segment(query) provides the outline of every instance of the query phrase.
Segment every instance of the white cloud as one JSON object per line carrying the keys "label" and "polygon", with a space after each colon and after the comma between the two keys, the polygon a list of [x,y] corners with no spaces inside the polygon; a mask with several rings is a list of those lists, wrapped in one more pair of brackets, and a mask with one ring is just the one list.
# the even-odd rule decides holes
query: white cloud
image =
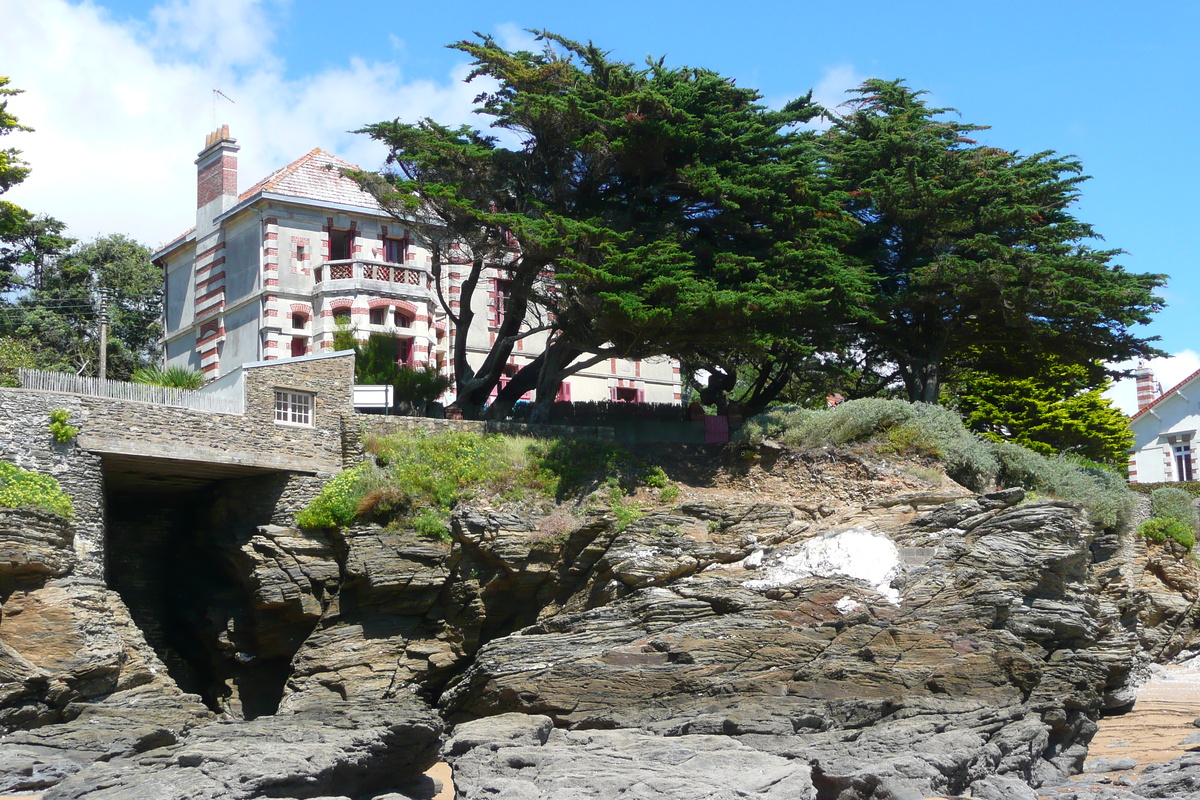
{"label": "white cloud", "polygon": [[[851,64],[842,64],[825,68],[820,79],[812,89],[812,100],[827,109],[837,112],[840,106],[852,98],[846,92],[860,85],[868,76],[860,74]],[[766,104],[773,108],[779,108],[796,97],[794,96],[765,98]],[[807,129],[823,131],[830,127],[830,122],[822,118],[818,118],[803,127]]]}
{"label": "white cloud", "polygon": [[[1200,354],[1191,350],[1184,350],[1178,353],[1165,357],[1152,359],[1147,363],[1153,369],[1155,377],[1163,391],[1168,391],[1200,368]],[[1137,412],[1136,383],[1134,379],[1130,378],[1115,383],[1104,395],[1118,408],[1129,416]],[[1115,366],[1124,369],[1136,366],[1136,362],[1126,362]]]}
{"label": "white cloud", "polygon": [[[278,0],[170,0],[151,11],[149,20],[124,22],[89,2],[0,0],[0,47],[12,86],[26,92],[10,100],[9,109],[36,132],[9,135],[3,144],[21,149],[34,171],[27,181],[6,194],[4,199],[66,221],[72,236],[85,239],[105,233],[125,233],[156,247],[194,223],[194,159],[210,130],[226,122],[241,146],[239,171],[242,190],[317,146],[368,168],[379,166],[385,154],[382,147],[347,131],[396,116],[409,121],[428,116],[448,124],[479,123],[469,109],[481,86],[464,84],[466,61],[442,80],[407,80],[394,63],[355,59],[298,79],[286,79],[266,22],[271,13],[286,12]],[[234,102],[213,99],[217,87]]]}
{"label": "white cloud", "polygon": [[514,23],[508,22],[496,25],[496,40],[504,48],[511,51],[519,51],[523,50],[536,53],[541,52],[546,43],[537,41],[536,35]]}
{"label": "white cloud", "polygon": [[820,80],[813,88],[813,99],[828,109],[835,110],[853,97],[846,93],[863,83],[869,76],[861,74],[850,64],[841,64],[825,69]]}

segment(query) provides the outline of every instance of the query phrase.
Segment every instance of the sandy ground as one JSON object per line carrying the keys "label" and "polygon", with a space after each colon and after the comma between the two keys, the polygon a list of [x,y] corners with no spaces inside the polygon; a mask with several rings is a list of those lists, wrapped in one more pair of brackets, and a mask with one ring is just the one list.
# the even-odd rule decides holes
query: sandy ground
{"label": "sandy ground", "polygon": [[[449,765],[445,762],[439,762],[429,769],[424,774],[438,781],[442,787],[441,791],[431,800],[454,800],[455,796],[455,792],[452,777],[452,771]],[[0,800],[6,799],[0,796]]]}

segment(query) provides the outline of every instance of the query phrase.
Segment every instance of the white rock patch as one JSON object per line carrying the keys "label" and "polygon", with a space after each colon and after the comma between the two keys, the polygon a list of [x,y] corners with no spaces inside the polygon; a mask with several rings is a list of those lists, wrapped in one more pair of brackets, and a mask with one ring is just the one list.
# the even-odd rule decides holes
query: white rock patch
{"label": "white rock patch", "polygon": [[[760,555],[761,564],[755,564],[761,577],[744,583],[747,588],[762,590],[780,587],[806,577],[829,577],[841,575],[865,581],[895,606],[900,604],[900,594],[890,584],[901,572],[898,548],[887,536],[859,527],[855,527],[804,542],[798,545],[783,547],[764,558]],[[762,552],[757,550],[747,560]]]}
{"label": "white rock patch", "polygon": [[840,614],[845,615],[856,612],[864,608],[863,604],[856,600],[848,596],[844,596],[835,603],[835,608]]}

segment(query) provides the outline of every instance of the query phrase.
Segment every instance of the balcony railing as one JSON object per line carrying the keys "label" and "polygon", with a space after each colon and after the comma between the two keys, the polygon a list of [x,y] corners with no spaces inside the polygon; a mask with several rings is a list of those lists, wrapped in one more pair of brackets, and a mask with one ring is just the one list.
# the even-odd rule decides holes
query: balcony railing
{"label": "balcony railing", "polygon": [[424,270],[407,266],[370,261],[356,260],[327,261],[314,269],[315,283],[320,284],[327,280],[373,280],[387,283],[421,287],[423,289],[428,287],[428,273]]}

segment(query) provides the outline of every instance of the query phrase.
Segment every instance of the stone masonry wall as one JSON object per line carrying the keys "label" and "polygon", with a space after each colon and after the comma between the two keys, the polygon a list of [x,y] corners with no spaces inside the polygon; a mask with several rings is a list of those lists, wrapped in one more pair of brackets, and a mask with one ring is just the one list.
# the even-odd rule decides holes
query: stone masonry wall
{"label": "stone masonry wall", "polygon": [[[246,413],[240,416],[94,397],[80,397],[80,404],[87,411],[85,424],[73,423],[81,427],[80,443],[84,448],[106,452],[130,452],[191,460],[220,459],[220,454],[238,454],[244,463],[293,471],[310,471],[329,474],[339,470],[342,459],[340,415],[352,408],[353,355],[336,356],[245,368]],[[289,389],[316,394],[312,427],[274,422],[274,389]]]}
{"label": "stone masonry wall", "polygon": [[0,388],[0,459],[25,469],[49,475],[57,479],[62,489],[71,497],[74,509],[74,549],[79,561],[76,574],[102,579],[104,570],[104,530],[105,508],[102,469],[99,457],[80,448],[76,440],[59,444],[49,432],[49,411],[60,408],[69,411],[69,423],[78,426],[89,417],[87,398],[68,394],[55,394]]}
{"label": "stone masonry wall", "polygon": [[[78,574],[102,580],[105,573],[105,496],[101,453],[245,464],[288,471],[316,473],[317,477],[293,474],[281,480],[270,519],[285,525],[319,488],[320,481],[341,470],[343,456],[341,416],[352,408],[353,356],[348,354],[246,368],[246,415],[223,414],[84,395],[0,388],[0,460],[55,477],[75,504],[75,550],[79,560]],[[274,421],[274,392],[276,388],[310,392],[315,395],[313,426],[279,424]],[[67,409],[70,423],[81,430],[71,442],[57,443],[48,430],[50,410]]]}

